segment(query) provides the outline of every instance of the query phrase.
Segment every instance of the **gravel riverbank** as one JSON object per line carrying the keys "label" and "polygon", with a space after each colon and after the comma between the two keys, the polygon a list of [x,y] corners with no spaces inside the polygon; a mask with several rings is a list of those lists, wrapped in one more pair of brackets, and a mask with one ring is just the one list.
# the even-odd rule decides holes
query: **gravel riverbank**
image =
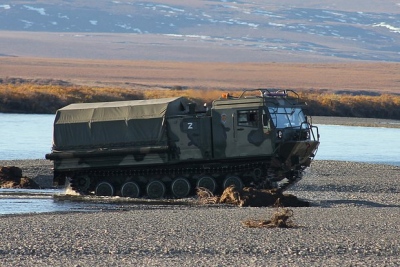
{"label": "gravel riverbank", "polygon": [[[313,162],[305,177],[289,192],[312,203],[310,208],[293,208],[295,223],[300,227],[289,229],[249,228],[242,226],[241,222],[248,219],[269,219],[274,212],[275,208],[243,208],[228,206],[153,206],[127,204],[116,211],[103,211],[84,213],[41,214],[0,216],[0,228],[2,235],[0,246],[1,266],[400,266],[400,188],[400,167],[396,166],[334,161],[317,161]],[[48,171],[46,160],[12,161],[14,165],[22,168],[24,173],[41,174]]]}

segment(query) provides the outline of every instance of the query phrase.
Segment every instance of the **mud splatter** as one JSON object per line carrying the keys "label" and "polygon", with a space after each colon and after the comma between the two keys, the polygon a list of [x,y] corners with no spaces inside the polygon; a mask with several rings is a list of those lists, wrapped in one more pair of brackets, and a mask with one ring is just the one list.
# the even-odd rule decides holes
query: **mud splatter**
{"label": "mud splatter", "polygon": [[198,188],[197,193],[198,198],[199,196],[199,202],[203,204],[223,204],[221,203],[237,205],[243,207],[266,207],[270,206],[285,207],[306,207],[310,206],[310,203],[306,201],[298,199],[296,196],[289,194],[284,194],[276,190],[256,189],[250,187],[246,187],[242,189],[237,189],[233,186],[229,186],[231,187],[226,188],[223,193],[220,197],[214,196],[211,192],[204,188]]}

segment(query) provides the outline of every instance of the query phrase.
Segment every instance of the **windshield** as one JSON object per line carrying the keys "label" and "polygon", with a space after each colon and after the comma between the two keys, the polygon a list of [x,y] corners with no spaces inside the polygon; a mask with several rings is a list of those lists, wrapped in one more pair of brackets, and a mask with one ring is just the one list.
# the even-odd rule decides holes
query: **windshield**
{"label": "windshield", "polygon": [[276,128],[296,127],[300,127],[302,123],[306,121],[305,118],[304,114],[301,109],[302,108],[277,107],[279,108],[273,107],[269,107],[269,112],[271,116],[272,121],[274,124]]}

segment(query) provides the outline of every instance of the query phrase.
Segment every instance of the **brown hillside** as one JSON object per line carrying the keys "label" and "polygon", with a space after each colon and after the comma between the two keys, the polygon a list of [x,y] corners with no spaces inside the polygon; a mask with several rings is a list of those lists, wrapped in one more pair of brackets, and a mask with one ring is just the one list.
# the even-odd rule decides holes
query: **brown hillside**
{"label": "brown hillside", "polygon": [[221,63],[145,61],[90,60],[68,59],[32,58],[8,57],[0,57],[0,78],[14,77],[34,79],[58,79],[81,85],[98,86],[112,86],[139,89],[169,88],[178,86],[197,89],[223,89],[264,88],[299,89],[326,89],[330,91],[339,91],[343,90],[356,91],[370,91],[384,93],[400,93],[400,63],[312,63],[308,64],[298,63]]}

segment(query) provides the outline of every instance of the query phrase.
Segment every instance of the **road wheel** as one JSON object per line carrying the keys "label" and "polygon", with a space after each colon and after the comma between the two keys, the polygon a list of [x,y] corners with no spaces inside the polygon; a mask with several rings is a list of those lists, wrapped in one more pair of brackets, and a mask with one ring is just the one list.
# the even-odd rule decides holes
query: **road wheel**
{"label": "road wheel", "polygon": [[90,177],[86,175],[78,175],[80,176],[75,176],[71,179],[71,183],[70,184],[72,189],[79,192],[86,193],[87,193],[88,190],[91,182]]}
{"label": "road wheel", "polygon": [[241,179],[237,176],[233,175],[229,175],[224,181],[223,183],[223,187],[224,189],[232,185],[234,185],[236,189],[240,189],[239,190],[243,188],[243,183]]}
{"label": "road wheel", "polygon": [[198,188],[202,187],[207,189],[212,193],[214,193],[216,189],[216,183],[214,179],[210,176],[201,176],[197,182],[197,188]]}
{"label": "road wheel", "polygon": [[146,187],[146,192],[149,198],[154,198],[152,199],[160,198],[164,197],[166,189],[166,188],[163,182],[156,180],[148,183]]}
{"label": "road wheel", "polygon": [[188,180],[184,178],[178,178],[174,180],[171,185],[171,190],[174,196],[178,198],[182,198],[187,196],[190,192],[191,188],[190,184]]}
{"label": "road wheel", "polygon": [[121,188],[121,196],[124,197],[138,198],[140,195],[140,189],[137,183],[133,182],[127,182],[123,184]]}
{"label": "road wheel", "polygon": [[113,196],[114,194],[114,189],[112,185],[110,183],[106,182],[101,182],[96,186],[95,193],[98,196]]}

